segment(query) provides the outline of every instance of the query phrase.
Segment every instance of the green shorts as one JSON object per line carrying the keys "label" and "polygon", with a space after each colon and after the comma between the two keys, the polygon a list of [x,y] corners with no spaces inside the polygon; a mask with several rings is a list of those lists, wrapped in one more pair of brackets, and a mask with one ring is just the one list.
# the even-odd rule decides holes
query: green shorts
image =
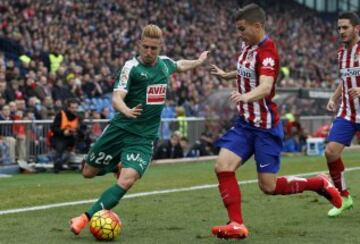
{"label": "green shorts", "polygon": [[153,150],[153,142],[151,139],[147,139],[110,124],[104,130],[101,136],[96,141],[91,148],[86,158],[86,162],[90,165],[97,168],[104,169],[108,172],[113,172],[119,162],[120,162],[124,168],[133,168],[142,176],[148,167],[151,161]]}

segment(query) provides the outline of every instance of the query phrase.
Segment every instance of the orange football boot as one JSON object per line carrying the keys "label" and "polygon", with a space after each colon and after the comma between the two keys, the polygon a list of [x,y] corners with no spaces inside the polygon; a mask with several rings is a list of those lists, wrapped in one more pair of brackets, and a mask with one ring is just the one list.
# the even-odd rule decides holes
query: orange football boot
{"label": "orange football boot", "polygon": [[86,214],[81,214],[80,216],[73,218],[70,221],[70,226],[71,230],[75,235],[79,235],[81,231],[85,228],[89,221],[88,216],[87,218]]}
{"label": "orange football boot", "polygon": [[319,174],[321,175],[316,176],[322,178],[323,182],[323,189],[319,192],[317,193],[328,199],[331,203],[331,204],[337,208],[341,208],[342,204],[342,198],[340,193],[337,188],[333,185],[327,175],[323,174]]}
{"label": "orange football boot", "polygon": [[212,228],[212,234],[217,236],[218,238],[229,239],[243,239],[249,236],[249,232],[245,225],[243,224],[239,224],[235,222],[230,222],[229,224],[221,226],[216,226]]}

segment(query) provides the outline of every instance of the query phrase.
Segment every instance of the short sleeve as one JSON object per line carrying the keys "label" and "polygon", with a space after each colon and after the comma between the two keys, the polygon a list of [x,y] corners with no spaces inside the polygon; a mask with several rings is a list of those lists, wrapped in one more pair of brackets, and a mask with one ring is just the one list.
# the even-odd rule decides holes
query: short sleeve
{"label": "short sleeve", "polygon": [[259,58],[257,63],[258,65],[257,69],[259,75],[271,76],[275,78],[278,72],[279,66],[279,61],[278,56],[275,51],[276,50],[264,50],[266,51],[260,53]]}
{"label": "short sleeve", "polygon": [[129,88],[130,82],[130,76],[133,65],[130,64],[132,63],[126,62],[124,66],[118,73],[116,76],[116,78],[113,90],[115,91],[120,90],[127,92]]}
{"label": "short sleeve", "polygon": [[167,67],[168,73],[169,76],[174,73],[177,69],[177,63],[172,59],[166,56],[161,56],[161,58],[164,62]]}

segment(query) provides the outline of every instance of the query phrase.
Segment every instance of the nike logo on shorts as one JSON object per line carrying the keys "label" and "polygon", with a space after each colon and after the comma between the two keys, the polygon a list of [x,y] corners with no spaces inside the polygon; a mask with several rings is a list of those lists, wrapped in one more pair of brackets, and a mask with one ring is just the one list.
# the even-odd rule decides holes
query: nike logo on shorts
{"label": "nike logo on shorts", "polygon": [[260,164],[260,166],[259,164],[260,168],[262,168],[266,167],[270,165],[270,163],[266,164]]}

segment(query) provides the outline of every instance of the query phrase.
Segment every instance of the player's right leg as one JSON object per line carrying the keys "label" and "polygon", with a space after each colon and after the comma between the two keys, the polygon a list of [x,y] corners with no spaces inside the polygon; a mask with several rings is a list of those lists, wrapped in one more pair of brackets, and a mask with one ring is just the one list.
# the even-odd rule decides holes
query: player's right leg
{"label": "player's right leg", "polygon": [[236,179],[235,170],[240,166],[241,158],[232,152],[225,148],[222,148],[220,151],[219,156],[215,165],[215,170],[219,183],[219,191],[225,207],[227,209],[229,220],[228,224],[225,225],[215,226],[212,229],[212,233],[219,238],[223,238],[227,239],[232,238],[237,239],[246,238],[248,235],[248,231],[243,222],[241,208],[241,195],[240,188]]}
{"label": "player's right leg", "polygon": [[[100,173],[103,174],[110,172],[114,169],[120,160],[120,155],[123,144],[123,140],[118,138],[125,138],[126,133],[122,130],[114,126],[109,126],[91,148],[85,159],[82,170],[82,173],[85,178],[92,178]],[[77,217],[70,220],[70,229],[74,234],[78,235],[87,224],[95,212],[104,208],[112,206],[115,202],[115,206],[118,201],[127,191],[116,184],[104,191],[99,200],[89,209],[89,210]]]}
{"label": "player's right leg", "polygon": [[328,216],[333,217],[337,216],[344,212],[344,211],[352,208],[353,202],[349,192],[346,187],[344,175],[345,167],[341,158],[341,154],[345,146],[336,142],[329,142],[326,147],[325,154],[330,175],[336,187],[340,192],[343,202],[341,208],[334,207],[328,211]]}
{"label": "player's right leg", "polygon": [[246,161],[252,154],[252,137],[250,132],[243,128],[236,126],[230,130],[220,139],[216,143],[221,149],[215,167],[215,172],[218,178],[220,194],[228,214],[229,221],[227,225],[214,226],[212,229],[212,233],[218,237],[227,239],[231,238],[236,239],[246,238],[249,234],[249,231],[243,223],[241,207],[241,194],[240,187],[238,184],[235,172],[238,167],[240,167],[241,163]]}
{"label": "player's right leg", "polygon": [[339,191],[342,197],[343,201],[341,208],[334,207],[328,212],[328,216],[331,217],[338,216],[345,210],[352,208],[353,202],[349,192],[345,183],[345,166],[341,158],[342,152],[345,146],[349,146],[356,131],[356,124],[341,118],[336,118],[333,123],[331,130],[327,139],[329,142],[326,147],[325,151],[325,155],[327,162],[329,173],[335,186]]}
{"label": "player's right leg", "polygon": [[84,178],[92,178],[94,177],[99,173],[100,169],[90,165],[84,160],[83,162],[84,164],[82,170],[82,174]]}
{"label": "player's right leg", "polygon": [[72,232],[77,235],[84,229],[93,215],[97,212],[103,209],[111,209],[117,205],[120,200],[126,193],[134,184],[140,176],[136,170],[132,168],[123,168],[119,177],[116,184],[115,184],[102,193],[100,197],[86,212],[79,216],[74,218],[70,222],[70,227]]}

